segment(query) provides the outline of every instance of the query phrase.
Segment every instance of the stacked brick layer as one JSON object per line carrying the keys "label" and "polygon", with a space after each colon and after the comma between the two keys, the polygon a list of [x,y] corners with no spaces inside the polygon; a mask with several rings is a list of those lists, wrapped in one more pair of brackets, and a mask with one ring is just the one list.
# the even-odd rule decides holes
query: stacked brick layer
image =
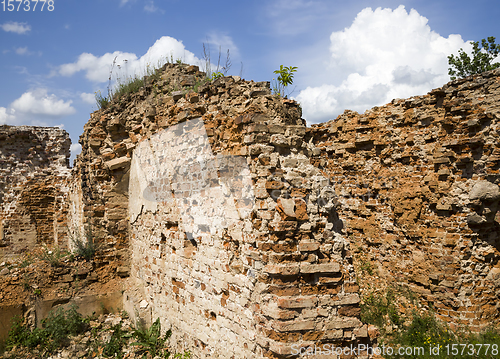
{"label": "stacked brick layer", "polygon": [[67,182],[70,172],[68,168],[71,142],[66,131],[56,128],[21,126],[17,127],[7,126],[0,126],[0,258],[18,255],[42,243],[51,244],[65,244],[66,230],[66,207]]}
{"label": "stacked brick layer", "polygon": [[372,275],[364,271],[360,279],[362,283],[375,289],[397,284],[406,286],[419,295],[424,305],[433,306],[441,319],[456,325],[466,325],[476,331],[499,318],[500,280],[500,226],[495,216],[500,198],[500,147],[499,143],[500,117],[500,72],[495,71],[452,82],[423,96],[394,101],[386,106],[375,108],[362,115],[348,110],[333,121],[312,126],[308,131],[309,142],[320,150],[310,161],[330,179],[340,202],[338,213],[344,222],[345,231],[355,252],[356,267],[373,268]]}

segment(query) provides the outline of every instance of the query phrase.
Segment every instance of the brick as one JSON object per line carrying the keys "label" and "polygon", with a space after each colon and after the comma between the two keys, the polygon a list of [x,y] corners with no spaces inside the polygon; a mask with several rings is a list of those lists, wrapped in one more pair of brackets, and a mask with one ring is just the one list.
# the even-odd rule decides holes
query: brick
{"label": "brick", "polygon": [[340,266],[337,262],[333,262],[331,263],[313,264],[305,263],[301,263],[300,266],[300,272],[303,273],[335,273],[340,272]]}
{"label": "brick", "polygon": [[280,332],[297,331],[307,331],[314,330],[316,327],[316,322],[313,320],[295,320],[293,321],[278,321],[280,322],[275,321],[272,325],[273,328]]}
{"label": "brick", "polygon": [[291,263],[289,264],[269,264],[264,267],[263,271],[267,273],[273,274],[288,275],[297,275],[299,272],[299,265],[296,263]]}
{"label": "brick", "polygon": [[319,250],[320,244],[316,242],[300,242],[298,246],[298,250],[302,252],[313,251]]}
{"label": "brick", "polygon": [[281,308],[307,308],[314,307],[317,303],[318,302],[317,298],[313,296],[308,296],[310,297],[298,297],[278,298],[277,303],[278,301],[278,306]]}
{"label": "brick", "polygon": [[110,170],[114,170],[122,168],[127,167],[130,165],[131,159],[130,157],[119,157],[121,158],[116,158],[106,162],[106,167],[110,168],[108,169]]}

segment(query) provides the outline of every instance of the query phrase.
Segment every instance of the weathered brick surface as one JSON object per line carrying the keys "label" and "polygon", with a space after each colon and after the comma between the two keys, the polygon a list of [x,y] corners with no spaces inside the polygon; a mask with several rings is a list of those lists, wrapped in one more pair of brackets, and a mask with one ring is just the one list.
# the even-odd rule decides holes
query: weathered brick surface
{"label": "weathered brick surface", "polygon": [[[81,223],[91,228],[96,240],[103,244],[109,260],[130,267],[131,282],[138,283],[142,296],[130,290],[126,295],[139,311],[150,310],[151,317],[160,317],[166,326],[172,326],[177,345],[190,347],[196,357],[266,357],[290,353],[292,343],[332,341],[340,345],[358,341],[352,333],[360,330],[359,303],[351,298],[357,289],[347,241],[339,231],[334,211],[334,191],[323,174],[310,163],[305,124],[297,103],[271,96],[268,82],[243,81],[236,77],[223,78],[208,84],[199,85],[197,94],[185,86],[182,92],[173,91],[189,73],[196,83],[205,76],[194,67],[166,65],[161,74],[152,78],[144,89],[105,110],[93,113],[81,137],[82,153],[78,158],[72,185],[77,210],[72,213],[72,223]],[[342,328],[333,328],[330,323],[337,320],[343,323]],[[345,305],[344,315],[337,311]]]}
{"label": "weathered brick surface", "polygon": [[383,287],[393,284],[409,286],[420,298],[424,304],[438,307],[441,318],[451,323],[468,325],[473,329],[477,329],[499,318],[499,247],[499,224],[495,217],[500,197],[499,184],[500,148],[498,140],[499,125],[500,73],[496,71],[452,82],[423,96],[394,101],[386,106],[375,108],[362,115],[348,110],[333,121],[313,126],[307,130],[310,144],[319,150],[310,161],[328,176],[338,196],[338,213],[355,254],[357,268],[370,264],[375,272],[370,276],[365,270],[359,278],[363,286]]}
{"label": "weathered brick surface", "polygon": [[9,126],[0,126],[0,258],[15,256],[27,251],[42,243],[66,245],[66,208],[67,182],[70,173],[69,166],[69,149],[71,142],[66,131],[56,128],[21,126],[17,127]]}
{"label": "weathered brick surface", "polygon": [[[167,65],[138,92],[112,104],[110,108],[93,113],[80,139],[82,147],[71,185],[75,205],[70,222],[87,226],[102,246],[102,255],[136,283],[139,292],[126,291],[126,299],[139,307],[138,312],[162,319],[164,325],[172,327],[177,348],[190,347],[196,357],[278,357],[290,354],[292,344],[309,345],[325,343],[344,345],[373,339],[376,331],[359,322],[360,292],[371,286],[384,288],[392,284],[406,285],[418,295],[423,305],[433,303],[447,322],[468,324],[474,329],[498,318],[499,269],[498,264],[498,223],[495,219],[499,197],[498,101],[500,72],[493,72],[449,84],[424,96],[395,101],[361,115],[348,110],[336,120],[306,128],[298,103],[272,96],[268,84],[227,77],[202,85],[203,74],[194,66]],[[245,178],[251,179],[251,197]]]}

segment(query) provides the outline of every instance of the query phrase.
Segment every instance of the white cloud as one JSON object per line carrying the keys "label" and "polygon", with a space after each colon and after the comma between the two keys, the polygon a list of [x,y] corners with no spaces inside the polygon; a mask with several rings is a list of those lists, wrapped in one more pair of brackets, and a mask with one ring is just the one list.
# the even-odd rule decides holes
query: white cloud
{"label": "white cloud", "polygon": [[41,51],[36,52],[30,51],[29,52],[28,47],[16,47],[18,48],[14,48],[14,52],[18,55],[25,56],[37,55],[41,57],[42,53]]}
{"label": "white cloud", "polygon": [[94,104],[96,103],[95,94],[93,93],[81,93],[80,95],[80,99],[84,102],[88,104]]}
{"label": "white cloud", "polygon": [[14,122],[15,118],[13,115],[13,113],[11,111],[4,107],[0,107],[0,125],[9,124]]}
{"label": "white cloud", "polygon": [[296,99],[301,103],[304,110],[304,117],[310,122],[319,122],[333,118],[347,109],[355,110],[361,112],[371,107],[389,102],[394,98],[402,98],[426,93],[433,88],[441,86],[449,80],[447,73],[447,55],[457,52],[459,48],[467,49],[470,45],[462,40],[460,35],[451,35],[446,39],[430,29],[425,18],[412,8],[408,14],[403,5],[394,10],[378,8],[374,10],[366,8],[359,13],[350,27],[330,35],[330,57],[327,61],[327,67],[318,69],[324,73],[324,78],[333,79],[332,73],[341,74],[348,74],[340,84],[326,83],[317,87],[308,87],[300,92]]}
{"label": "white cloud", "polygon": [[27,25],[26,23],[12,22],[7,22],[5,23],[0,25],[0,26],[4,31],[9,32],[13,32],[19,34],[24,34],[30,31],[31,30],[31,26]]}
{"label": "white cloud", "polygon": [[18,112],[23,114],[48,116],[56,118],[73,114],[77,111],[71,106],[72,101],[70,100],[66,102],[53,94],[49,95],[46,89],[40,88],[31,91],[25,92],[21,97],[17,99],[11,104],[11,108]]}
{"label": "white cloud", "polygon": [[56,95],[48,93],[47,89],[42,88],[38,88],[26,92],[13,102],[6,108],[0,106],[0,125],[4,124],[19,125],[23,124],[40,125],[46,125],[52,120],[58,119],[62,117],[74,114],[77,111],[71,106],[72,100],[66,101],[59,99]]}
{"label": "white cloud", "polygon": [[78,143],[74,143],[76,144],[71,144],[70,148],[71,154],[72,158],[73,157],[77,155],[81,152],[82,146]]}
{"label": "white cloud", "polygon": [[86,78],[94,82],[107,82],[110,76],[113,62],[115,62],[115,67],[113,67],[113,79],[117,76],[122,78],[137,75],[144,75],[147,68],[156,67],[160,66],[171,58],[175,59],[181,59],[184,63],[197,64],[200,62],[192,52],[186,50],[182,42],[168,36],[163,36],[152,45],[144,55],[139,58],[136,54],[117,51],[111,53],[107,53],[99,57],[89,53],[84,53],[79,56],[77,61],[73,63],[64,64],[59,67],[59,74],[65,76],[71,76],[77,72],[84,71]]}

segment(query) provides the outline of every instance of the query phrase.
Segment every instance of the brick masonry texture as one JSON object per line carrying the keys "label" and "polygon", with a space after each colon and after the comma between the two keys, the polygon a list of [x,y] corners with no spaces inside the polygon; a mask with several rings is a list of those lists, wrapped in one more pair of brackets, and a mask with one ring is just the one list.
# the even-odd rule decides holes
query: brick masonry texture
{"label": "brick masonry texture", "polygon": [[422,304],[435,307],[439,317],[453,325],[467,325],[473,330],[479,330],[499,317],[499,288],[500,284],[498,203],[499,199],[500,165],[499,128],[500,72],[496,71],[452,82],[423,96],[402,100],[394,100],[388,105],[373,109],[362,115],[347,111],[333,121],[313,126],[307,130],[307,138],[318,150],[311,160],[335,185],[339,203],[338,214],[344,223],[344,230],[355,253],[357,267],[370,263],[377,273],[359,279],[383,288],[393,283],[406,285],[419,296]]}
{"label": "brick masonry texture", "polygon": [[123,306],[132,314],[151,320],[161,318],[163,328],[172,328],[174,348],[178,350],[191,349],[195,358],[280,358],[290,356],[294,344],[305,346],[325,343],[346,346],[373,341],[368,326],[360,321],[361,294],[394,286],[408,287],[423,305],[435,307],[438,317],[453,325],[467,325],[475,331],[498,319],[500,284],[498,203],[500,199],[499,168],[500,70],[449,83],[423,96],[393,102],[360,114],[349,110],[330,122],[306,127],[299,103],[272,95],[268,82],[244,81],[234,75],[206,83],[196,66],[168,64],[147,79],[143,89],[113,102],[108,108],[93,113],[80,138],[82,149],[69,180],[66,215],[60,216],[74,236],[78,230],[90,233],[99,246],[99,265],[111,267],[120,277],[128,277]]}
{"label": "brick masonry texture", "polygon": [[27,251],[43,243],[52,245],[56,244],[63,245],[67,243],[66,225],[67,183],[70,175],[69,162],[69,150],[71,142],[66,131],[56,128],[21,126],[0,126],[0,257],[11,257]]}
{"label": "brick masonry texture", "polygon": [[[131,287],[139,289],[126,291],[125,297],[139,312],[146,308],[152,318],[160,317],[166,327],[172,327],[177,346],[190,348],[196,357],[279,357],[291,354],[294,342],[306,345],[325,342],[347,345],[368,341],[366,326],[359,319],[359,293],[347,240],[338,230],[338,219],[334,214],[335,194],[326,177],[310,161],[311,150],[305,140],[306,126],[296,102],[272,96],[268,82],[244,81],[237,77],[226,77],[207,84],[197,67],[167,64],[141,91],[113,104],[110,108],[93,113],[81,137],[82,151],[76,163],[74,182],[81,191],[82,222],[91,229],[96,239],[105,245],[109,261],[130,269]],[[202,162],[191,160],[185,172],[178,163],[185,158],[195,158],[204,157]],[[236,164],[247,175],[238,177],[226,172],[234,170]],[[195,217],[196,228],[192,228],[186,213]]]}

